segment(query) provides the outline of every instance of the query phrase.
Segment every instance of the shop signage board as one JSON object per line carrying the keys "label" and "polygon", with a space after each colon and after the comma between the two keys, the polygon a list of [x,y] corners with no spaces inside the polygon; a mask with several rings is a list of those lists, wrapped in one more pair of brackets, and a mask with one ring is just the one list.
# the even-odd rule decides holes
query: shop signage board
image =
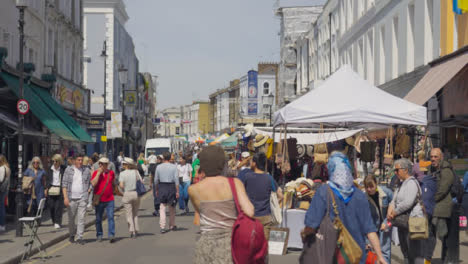
{"label": "shop signage board", "polygon": [[110,132],[109,137],[114,138],[122,138],[122,113],[120,112],[111,112],[111,121]]}
{"label": "shop signage board", "polygon": [[248,109],[247,114],[251,116],[253,115],[257,115],[258,113],[258,75],[257,71],[252,70],[248,72],[248,104],[247,102]]}
{"label": "shop signage board", "polygon": [[127,106],[131,107],[136,105],[137,98],[137,94],[136,91],[125,91],[125,98],[126,106]]}
{"label": "shop signage board", "polygon": [[84,111],[82,112],[87,112],[89,101],[89,92],[81,87],[68,81],[58,78],[55,85],[55,97],[61,105],[70,107],[74,109]]}
{"label": "shop signage board", "polygon": [[29,112],[29,105],[28,101],[24,99],[19,99],[17,103],[17,110],[20,114],[25,115]]}

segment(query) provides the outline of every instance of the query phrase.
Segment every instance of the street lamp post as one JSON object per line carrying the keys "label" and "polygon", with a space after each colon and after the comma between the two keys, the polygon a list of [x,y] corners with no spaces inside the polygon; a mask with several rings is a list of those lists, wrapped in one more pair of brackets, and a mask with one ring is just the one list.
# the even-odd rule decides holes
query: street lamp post
{"label": "street lamp post", "polygon": [[[122,86],[122,101],[121,99],[122,105],[122,128],[126,128],[125,123],[126,125],[125,110],[126,101],[125,94],[125,84],[127,83],[128,79],[128,69],[124,68],[123,64],[122,66],[121,64],[120,67],[118,71],[119,73],[119,80]],[[123,148],[124,154],[125,156],[125,142],[124,131],[122,131],[123,135],[122,136],[122,140],[124,144]]]}
{"label": "street lamp post", "polygon": [[274,96],[273,94],[269,94],[269,95],[263,97],[264,99],[264,104],[267,104],[269,107],[269,126],[272,126],[272,108],[274,101]]}
{"label": "street lamp post", "polygon": [[[22,188],[22,178],[23,150],[24,138],[23,140],[24,121],[24,117],[22,114],[18,114],[19,123],[18,132],[18,179],[15,199],[16,205],[16,236],[20,238],[23,234],[23,229],[22,225],[19,221],[20,218],[23,217],[23,200],[24,194]],[[20,47],[19,56],[19,100],[23,99],[24,95],[24,88],[23,90],[24,82],[24,26],[25,23],[24,18],[24,14],[27,7],[27,0],[16,0],[16,6],[19,10],[19,29],[20,39],[19,43]]]}
{"label": "street lamp post", "polygon": [[107,48],[106,41],[104,41],[103,44],[103,48],[100,56],[104,59],[104,105],[104,116],[103,121],[104,129],[103,133],[106,138],[103,145],[104,145],[104,149],[103,154],[104,152],[106,156],[108,154],[107,151],[107,117],[106,113],[107,107],[107,98],[106,85],[106,74],[107,54]]}

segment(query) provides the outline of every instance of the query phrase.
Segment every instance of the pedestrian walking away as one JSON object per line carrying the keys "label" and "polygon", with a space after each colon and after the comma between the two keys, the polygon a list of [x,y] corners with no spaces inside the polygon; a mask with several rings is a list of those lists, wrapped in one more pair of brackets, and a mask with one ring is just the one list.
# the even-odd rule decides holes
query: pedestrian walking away
{"label": "pedestrian walking away", "polygon": [[5,156],[4,155],[0,155],[0,232],[2,232],[6,231],[6,216],[5,199],[7,196],[9,191],[10,181],[11,171],[9,165]]}
{"label": "pedestrian walking away", "polygon": [[160,203],[158,196],[156,194],[156,189],[154,185],[155,172],[158,166],[158,165],[162,164],[163,160],[163,159],[162,155],[158,155],[157,158],[157,160],[154,171],[150,175],[150,188],[152,189],[153,195],[153,199],[154,209],[153,216],[159,217]]}
{"label": "pedestrian walking away", "polygon": [[[329,196],[333,195],[339,217],[344,226],[362,251],[361,264],[365,263],[367,256],[365,246],[367,237],[370,243],[372,248],[378,257],[378,262],[382,264],[387,262],[382,254],[375,224],[373,223],[368,200],[363,192],[354,186],[351,166],[347,157],[339,151],[332,151],[327,165],[330,178],[327,184],[321,185],[312,199],[308,210],[305,217],[305,227],[301,233],[304,242],[304,252],[307,252],[308,242],[320,231],[318,229],[326,215],[333,221],[335,217],[334,209],[330,200],[332,200]],[[311,257],[305,253],[304,258]],[[325,233],[320,235],[329,235]]]}
{"label": "pedestrian walking away", "polygon": [[[170,160],[174,157],[168,151],[163,154],[164,162],[158,166],[156,170],[154,184],[156,191],[156,196],[158,196],[160,201],[160,232],[165,233],[171,230],[176,230],[177,228],[175,224],[175,206],[179,197],[179,181],[177,175],[177,169],[176,165],[172,164]],[[169,229],[166,228],[166,207],[169,207]]]}
{"label": "pedestrian walking away", "polygon": [[63,157],[59,154],[55,154],[51,159],[53,163],[49,170],[47,174],[46,183],[46,187],[47,199],[51,217],[52,222],[55,228],[58,229],[61,227],[62,223],[63,207],[64,205],[62,189],[62,184],[63,178],[66,168],[63,164]]}
{"label": "pedestrian walking away", "polygon": [[119,174],[119,185],[124,191],[122,202],[126,213],[129,230],[131,238],[136,238],[138,234],[139,230],[138,217],[138,212],[140,205],[140,198],[137,193],[136,189],[137,181],[143,181],[137,169],[136,164],[133,159],[125,157],[122,162],[122,167],[123,171]]}
{"label": "pedestrian walking away", "polygon": [[94,188],[94,195],[93,202],[95,206],[96,220],[96,233],[97,241],[101,242],[103,237],[102,218],[104,211],[106,212],[108,224],[108,236],[110,244],[115,242],[115,233],[114,210],[115,205],[114,202],[114,196],[113,192],[115,184],[115,176],[114,171],[108,169],[109,163],[109,159],[104,157],[98,161],[99,167],[92,175],[91,183]]}
{"label": "pedestrian walking away", "polygon": [[[148,174],[149,174],[151,178],[152,176],[154,179],[154,175],[156,167],[157,161],[157,157],[154,152],[153,153],[152,151],[148,157],[148,162],[149,166],[148,167]],[[141,176],[144,177],[144,175]]]}
{"label": "pedestrian walking away", "polygon": [[[205,179],[189,187],[189,195],[196,212],[200,214],[200,227],[201,235],[195,246],[195,254],[194,263],[199,264],[222,263],[233,263],[231,248],[232,229],[237,217],[237,212],[235,204],[228,180],[222,174],[225,163],[224,151],[219,147],[211,146],[206,148],[199,154],[200,164],[199,177]],[[234,181],[241,210],[249,217],[254,217],[254,207],[250,201],[245,190],[244,186],[240,180],[236,179]]]}
{"label": "pedestrian walking away", "polygon": [[265,153],[261,152],[254,155],[250,163],[252,172],[248,172],[241,180],[245,187],[246,192],[255,209],[254,217],[261,222],[264,227],[264,234],[268,242],[270,229],[274,224],[271,217],[270,198],[272,191],[277,193],[278,200],[282,200],[283,196],[281,190],[276,182],[268,172],[265,172],[266,157]]}
{"label": "pedestrian walking away", "polygon": [[180,192],[179,193],[179,206],[180,210],[185,211],[184,215],[189,213],[188,200],[189,200],[188,189],[190,185],[191,181],[192,169],[192,165],[187,163],[187,158],[182,156],[179,160],[179,164],[177,165],[178,177],[180,186],[179,187]]}
{"label": "pedestrian walking away", "polygon": [[68,224],[70,237],[69,240],[73,243],[76,239],[79,244],[84,244],[83,237],[85,221],[86,207],[88,199],[88,191],[90,187],[90,183],[91,177],[89,169],[82,167],[83,155],[79,154],[71,158],[73,165],[66,168],[63,178],[62,185],[62,191],[64,198],[64,205],[67,207],[69,224]]}

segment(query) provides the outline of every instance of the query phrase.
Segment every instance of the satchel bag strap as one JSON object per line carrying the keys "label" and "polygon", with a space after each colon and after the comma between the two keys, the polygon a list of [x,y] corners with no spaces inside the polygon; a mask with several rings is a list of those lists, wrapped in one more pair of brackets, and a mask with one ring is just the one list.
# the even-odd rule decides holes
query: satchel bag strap
{"label": "satchel bag strap", "polygon": [[284,132],[283,149],[283,157],[282,168],[284,168],[285,163],[288,162],[289,162],[288,143],[287,145],[287,125],[285,125]]}
{"label": "satchel bag strap", "polygon": [[[105,185],[102,191],[99,195],[103,195],[108,185],[109,181],[110,175],[108,175],[106,181]],[[104,173],[105,172],[101,173],[104,174]]]}
{"label": "satchel bag strap", "polygon": [[230,186],[233,197],[234,203],[235,201],[236,208],[238,212],[238,214],[240,214],[242,213],[238,200],[238,198],[234,181],[234,178],[230,177],[227,178]]}
{"label": "satchel bag strap", "polygon": [[336,217],[339,217],[339,213],[337,207],[337,206],[333,192],[330,186],[327,185],[328,191],[328,192],[330,195],[332,199],[332,204],[334,212]]}
{"label": "satchel bag strap", "polygon": [[418,202],[421,207],[424,215],[425,216],[427,217],[427,213],[424,205],[422,201],[422,193],[421,188],[419,184],[416,179],[412,178],[414,181],[415,179],[418,188],[417,203],[411,208],[414,208]]}

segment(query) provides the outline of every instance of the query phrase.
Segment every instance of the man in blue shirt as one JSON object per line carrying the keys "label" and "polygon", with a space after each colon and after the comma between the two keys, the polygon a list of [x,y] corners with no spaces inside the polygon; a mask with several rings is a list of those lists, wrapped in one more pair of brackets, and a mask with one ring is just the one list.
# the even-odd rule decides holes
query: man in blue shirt
{"label": "man in blue shirt", "polygon": [[237,176],[242,182],[243,180],[244,179],[246,174],[249,173],[253,172],[249,167],[250,157],[250,153],[248,152],[242,152],[241,157],[241,161],[239,165],[238,164],[239,171]]}
{"label": "man in blue shirt", "polygon": [[271,216],[270,199],[271,192],[275,192],[278,188],[276,182],[272,182],[273,178],[269,174],[265,172],[266,157],[265,153],[256,153],[253,157],[251,163],[251,172],[246,173],[245,176],[239,178],[243,183],[245,187],[247,195],[254,206],[255,210],[254,218],[260,221],[264,227],[264,231],[266,239],[269,240],[269,232],[272,224],[273,224]]}

